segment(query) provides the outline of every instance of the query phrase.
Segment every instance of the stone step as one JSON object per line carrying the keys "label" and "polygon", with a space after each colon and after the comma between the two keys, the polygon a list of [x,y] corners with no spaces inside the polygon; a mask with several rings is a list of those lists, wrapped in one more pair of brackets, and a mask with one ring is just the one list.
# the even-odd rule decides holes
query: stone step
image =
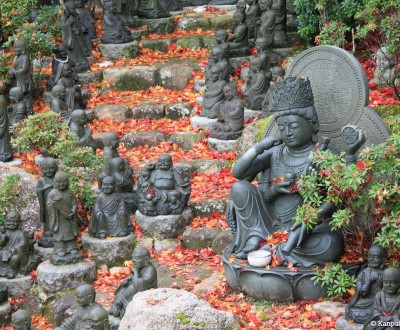
{"label": "stone step", "polygon": [[169,47],[174,41],[177,47],[187,48],[194,50],[198,49],[203,48],[211,49],[217,45],[216,40],[214,35],[199,35],[197,36],[187,36],[166,38],[148,39],[142,39],[142,43],[143,47],[164,52],[168,52]]}
{"label": "stone step", "polygon": [[230,10],[228,11],[211,13],[209,12],[202,13],[190,12],[186,12],[179,20],[176,26],[176,29],[183,30],[196,30],[200,28],[203,30],[214,30],[223,29],[227,30],[232,28],[233,22],[233,15],[234,11]]}

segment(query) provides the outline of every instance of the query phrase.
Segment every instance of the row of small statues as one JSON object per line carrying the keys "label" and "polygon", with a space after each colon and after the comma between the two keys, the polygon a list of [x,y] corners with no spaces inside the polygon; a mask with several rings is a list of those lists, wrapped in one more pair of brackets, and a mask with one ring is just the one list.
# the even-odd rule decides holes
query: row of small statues
{"label": "row of small statues", "polygon": [[[132,257],[133,267],[130,275],[121,282],[115,292],[115,298],[109,312],[100,304],[95,301],[96,293],[92,285],[88,284],[82,284],[76,290],[76,297],[79,308],[72,316],[63,321],[61,325],[54,329],[59,330],[109,330],[109,314],[119,318],[123,317],[129,303],[136,293],[155,288],[157,288],[157,271],[150,259],[150,253],[148,249],[143,247],[137,247],[134,251]],[[12,326],[17,330],[37,330],[32,326],[30,313],[25,310],[19,310],[12,315]]]}

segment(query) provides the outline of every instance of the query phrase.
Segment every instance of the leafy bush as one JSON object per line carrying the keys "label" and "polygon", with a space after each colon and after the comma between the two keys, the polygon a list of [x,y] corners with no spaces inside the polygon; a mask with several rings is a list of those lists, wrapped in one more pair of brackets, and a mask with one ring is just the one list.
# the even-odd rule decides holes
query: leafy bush
{"label": "leafy bush", "polygon": [[4,222],[7,212],[16,209],[17,204],[24,205],[30,196],[27,195],[23,196],[21,194],[22,190],[21,177],[16,174],[12,174],[6,176],[0,183],[0,226]]}
{"label": "leafy bush", "polygon": [[0,1],[0,22],[2,26],[3,33],[8,36],[12,36],[14,32],[22,26],[29,20],[31,12],[35,8],[36,4],[36,0],[14,0],[10,1]]}
{"label": "leafy bush", "polygon": [[347,271],[342,268],[341,264],[332,264],[330,265],[326,265],[325,268],[317,268],[316,274],[313,278],[314,283],[321,283],[321,285],[327,287],[327,292],[329,297],[337,297],[342,295],[355,286],[356,280],[355,275],[349,275]]}

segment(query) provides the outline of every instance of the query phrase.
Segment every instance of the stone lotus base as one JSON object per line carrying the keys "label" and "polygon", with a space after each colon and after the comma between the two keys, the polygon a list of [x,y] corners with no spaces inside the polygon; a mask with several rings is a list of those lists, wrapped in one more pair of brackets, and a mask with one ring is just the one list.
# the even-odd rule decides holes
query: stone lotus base
{"label": "stone lotus base", "polygon": [[22,295],[27,293],[32,287],[33,283],[32,277],[28,275],[27,276],[19,275],[16,278],[12,279],[8,279],[4,277],[0,277],[0,285],[4,284],[8,287],[8,291],[9,297],[18,297]]}
{"label": "stone lotus base", "polygon": [[[225,276],[230,287],[236,291],[242,291],[257,300],[266,300],[284,302],[289,302],[307,300],[316,300],[327,295],[327,289],[319,284],[314,284],[312,279],[315,275],[317,271],[307,268],[298,268],[296,272],[292,272],[288,267],[278,267],[269,269],[252,267],[248,265],[240,263],[236,260],[230,263],[228,254],[225,252],[221,255],[224,267]],[[360,270],[361,263],[350,264],[345,267],[350,273],[355,274]]]}
{"label": "stone lotus base", "polygon": [[119,59],[123,57],[133,58],[138,56],[139,54],[139,50],[138,41],[135,40],[127,43],[117,44],[108,44],[100,43],[98,46],[101,53],[103,57],[104,57],[111,60],[115,60]]}
{"label": "stone lotus base", "polygon": [[51,295],[60,292],[77,288],[80,285],[86,283],[93,283],[96,278],[96,265],[94,261],[90,260],[85,260],[78,263],[66,265],[60,265],[56,266],[50,263],[50,261],[45,261],[38,266],[37,271],[37,279],[39,287],[46,293]]}
{"label": "stone lotus base", "polygon": [[344,315],[343,315],[339,317],[336,322],[336,330],[362,330],[364,325],[363,324],[351,323],[350,323],[346,320]]}
{"label": "stone lotus base", "polygon": [[223,140],[210,137],[208,140],[208,147],[213,150],[220,152],[229,151],[235,150],[236,141],[238,141],[236,139],[228,140]]}
{"label": "stone lotus base", "polygon": [[11,315],[12,311],[11,304],[8,302],[4,302],[6,303],[0,304],[0,327],[3,327],[8,326],[11,320]]}
{"label": "stone lotus base", "polygon": [[94,238],[88,234],[82,235],[82,244],[84,251],[91,253],[91,258],[93,258],[98,266],[104,264],[110,267],[121,265],[125,260],[129,260],[131,259],[134,246],[135,236],[133,233],[125,237],[112,237],[108,239],[102,239]]}
{"label": "stone lotus base", "polygon": [[168,17],[166,18],[151,19],[147,19],[141,18],[137,19],[138,26],[147,26],[149,34],[168,34],[173,32],[174,30],[174,18],[172,17]]}
{"label": "stone lotus base", "polygon": [[186,207],[181,215],[166,215],[154,216],[154,217],[143,215],[140,211],[136,211],[135,215],[137,224],[142,227],[144,233],[149,236],[158,238],[163,239],[176,238],[184,232],[186,226],[190,224],[193,218],[192,212],[190,208]]}

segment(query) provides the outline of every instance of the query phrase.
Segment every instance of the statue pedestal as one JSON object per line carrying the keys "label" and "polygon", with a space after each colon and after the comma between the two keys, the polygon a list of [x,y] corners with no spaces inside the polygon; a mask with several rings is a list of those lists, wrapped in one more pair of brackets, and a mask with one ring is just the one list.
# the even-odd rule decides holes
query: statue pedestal
{"label": "statue pedestal", "polygon": [[102,239],[94,238],[88,234],[82,235],[82,244],[84,251],[92,253],[92,257],[98,265],[105,264],[110,267],[120,265],[126,260],[131,259],[134,245],[135,235],[131,234],[125,237],[112,237],[108,239]]}
{"label": "statue pedestal", "polygon": [[336,330],[362,330],[364,325],[363,324],[351,323],[350,323],[346,320],[344,315],[343,315],[339,317],[336,322]]}
{"label": "statue pedestal", "polygon": [[16,278],[12,279],[8,279],[4,277],[0,277],[0,286],[5,284],[8,288],[9,297],[18,297],[29,292],[32,287],[33,283],[32,277],[28,275],[27,276],[19,275]]}
{"label": "statue pedestal", "polygon": [[210,119],[206,117],[195,116],[190,119],[190,123],[192,127],[198,127],[202,129],[203,130],[211,130],[212,127],[217,120],[218,119]]}
{"label": "statue pedestal", "polygon": [[208,140],[208,147],[213,150],[220,152],[231,151],[235,149],[237,138],[241,135],[241,131],[240,134],[236,135],[238,137],[235,139],[224,140],[211,137]]}
{"label": "statue pedestal", "polygon": [[50,260],[52,254],[53,248],[47,248],[39,246],[36,242],[34,246],[35,251],[39,256],[41,260],[41,261]]}
{"label": "statue pedestal", "polygon": [[169,215],[149,216],[143,215],[140,211],[136,211],[135,215],[136,217],[136,223],[143,228],[143,232],[147,235],[151,237],[156,237],[161,239],[165,239],[176,238],[180,235],[185,231],[186,226],[190,224],[193,218],[192,212],[190,208],[186,207],[181,215]]}
{"label": "statue pedestal", "polygon": [[[316,300],[327,295],[327,289],[319,284],[314,284],[312,278],[316,275],[316,271],[309,268],[298,267],[296,273],[285,267],[277,267],[268,269],[264,268],[257,268],[249,266],[246,261],[239,261],[235,259],[231,264],[229,261],[229,256],[225,251],[221,256],[223,263],[226,278],[229,285],[234,291],[242,291],[257,300],[266,300],[284,302],[289,302],[307,300]],[[357,273],[362,263],[348,264],[342,265],[351,273]]]}
{"label": "statue pedestal", "polygon": [[250,54],[250,48],[248,47],[244,48],[236,49],[231,49],[229,53],[229,57],[231,58],[238,57],[242,57],[249,56]]}
{"label": "statue pedestal", "polygon": [[60,265],[56,266],[50,263],[50,261],[45,261],[38,266],[37,271],[37,278],[39,287],[48,295],[53,295],[60,292],[77,288],[80,284],[87,283],[89,284],[94,282],[96,278],[96,265],[94,261],[87,259],[79,263],[64,265]]}
{"label": "statue pedestal", "polygon": [[0,327],[3,327],[8,326],[11,320],[11,314],[12,310],[11,305],[9,302],[5,302],[5,303],[0,304]]}
{"label": "statue pedestal", "polygon": [[135,40],[127,43],[117,44],[108,44],[100,43],[98,46],[101,53],[103,57],[104,57],[111,60],[115,60],[119,59],[123,57],[128,57],[133,58],[138,56],[139,52],[138,41]]}
{"label": "statue pedestal", "polygon": [[137,19],[138,26],[147,26],[149,34],[160,34],[162,35],[172,33],[174,30],[174,18],[172,17],[169,17],[165,18],[151,19],[147,19],[141,18]]}

